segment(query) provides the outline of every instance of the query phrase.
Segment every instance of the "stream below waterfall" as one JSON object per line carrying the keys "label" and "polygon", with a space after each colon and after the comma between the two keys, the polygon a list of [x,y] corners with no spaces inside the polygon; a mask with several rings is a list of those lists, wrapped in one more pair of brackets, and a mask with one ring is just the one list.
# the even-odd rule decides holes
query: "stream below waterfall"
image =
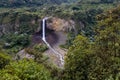
{"label": "stream below waterfall", "polygon": [[42,39],[46,45],[47,45],[50,50],[52,50],[53,53],[59,58],[61,65],[64,65],[64,58],[61,53],[60,53],[57,51],[52,47],[51,46],[47,41],[46,38],[46,33],[45,35],[46,31],[45,33],[46,29],[45,31],[46,24],[45,26],[46,22],[46,20],[49,18],[44,18],[42,21]]}

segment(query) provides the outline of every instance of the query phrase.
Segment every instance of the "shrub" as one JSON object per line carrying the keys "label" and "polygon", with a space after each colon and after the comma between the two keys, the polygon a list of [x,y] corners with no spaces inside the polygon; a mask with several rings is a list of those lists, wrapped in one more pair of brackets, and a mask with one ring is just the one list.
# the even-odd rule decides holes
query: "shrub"
{"label": "shrub", "polygon": [[10,57],[6,54],[2,52],[0,52],[0,69],[4,68],[10,61]]}

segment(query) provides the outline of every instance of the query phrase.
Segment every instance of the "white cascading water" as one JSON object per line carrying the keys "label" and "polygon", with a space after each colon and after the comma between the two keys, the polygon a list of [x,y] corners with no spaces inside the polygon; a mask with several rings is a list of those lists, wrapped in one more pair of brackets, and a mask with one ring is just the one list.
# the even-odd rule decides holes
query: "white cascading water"
{"label": "white cascading water", "polygon": [[52,48],[48,42],[46,41],[45,34],[45,26],[46,28],[45,24],[46,22],[45,21],[49,18],[44,18],[42,21],[42,39],[49,48],[50,49],[57,55],[58,55],[58,56],[60,59],[62,66],[64,64],[64,60],[62,55]]}

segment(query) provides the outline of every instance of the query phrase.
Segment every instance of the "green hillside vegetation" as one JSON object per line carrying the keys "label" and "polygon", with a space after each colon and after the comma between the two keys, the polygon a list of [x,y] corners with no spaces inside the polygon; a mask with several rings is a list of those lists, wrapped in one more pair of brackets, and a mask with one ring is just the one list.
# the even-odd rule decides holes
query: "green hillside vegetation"
{"label": "green hillside vegetation", "polygon": [[11,60],[9,55],[6,54],[2,51],[0,51],[0,69],[4,68],[5,66],[9,64],[10,60]]}
{"label": "green hillside vegetation", "polygon": [[[120,11],[119,0],[0,0],[0,80],[120,80],[120,25]],[[48,48],[46,45],[41,44],[37,44],[33,45],[31,41],[32,39],[32,35],[41,30],[41,29],[42,28],[38,29],[41,23],[40,21],[46,16],[57,17],[66,20],[73,20],[75,23],[76,33],[73,29],[67,33],[67,39],[66,44],[59,46],[68,50],[67,54],[65,56],[65,61],[64,68],[59,68],[52,63],[47,56],[43,54]],[[19,59],[19,55],[18,57],[15,61],[15,57],[18,52],[23,49],[29,54],[34,55],[34,59]],[[4,29],[1,28],[6,28]]]}
{"label": "green hillside vegetation", "polygon": [[[39,28],[39,21],[38,23],[39,16],[35,14],[33,14],[27,13],[27,11],[25,12],[17,11],[9,10],[11,11],[4,12],[0,14],[0,25],[5,25],[6,29],[7,28],[5,32],[4,30],[4,34],[3,32],[0,37],[1,37],[2,44],[5,49],[8,49],[8,51],[6,50],[7,52],[11,54],[14,53],[18,52],[20,50],[29,45],[31,40],[31,36],[37,29],[38,26]],[[9,45],[4,45],[7,43]],[[31,22],[34,21],[34,23]]]}
{"label": "green hillside vegetation", "polygon": [[96,30],[95,42],[91,42],[90,40],[85,37],[81,35],[80,35],[74,40],[73,44],[69,49],[66,59],[65,69],[66,71],[66,79],[64,80],[74,80],[72,79],[79,80],[115,80],[119,80],[120,78],[120,70],[119,72],[120,66],[120,56],[119,52],[120,46],[119,47],[120,42],[119,38],[120,40],[119,30],[120,32],[119,23],[120,25],[119,20],[120,22],[119,17],[120,7],[119,7],[115,9],[114,9],[102,14],[97,16],[98,20],[99,20],[97,29]]}
{"label": "green hillside vegetation", "polygon": [[0,78],[3,80],[9,80],[7,79],[12,80],[24,80],[22,79],[31,80],[52,80],[50,76],[50,74],[47,70],[43,65],[38,64],[32,60],[26,61],[28,60],[22,60],[18,62],[12,62],[8,65],[4,68],[6,69],[0,70]]}
{"label": "green hillside vegetation", "polygon": [[35,6],[41,6],[47,4],[59,4],[73,1],[77,1],[75,0],[69,0],[71,1],[67,0],[0,0],[0,7],[15,7],[28,6],[32,6],[30,7]]}

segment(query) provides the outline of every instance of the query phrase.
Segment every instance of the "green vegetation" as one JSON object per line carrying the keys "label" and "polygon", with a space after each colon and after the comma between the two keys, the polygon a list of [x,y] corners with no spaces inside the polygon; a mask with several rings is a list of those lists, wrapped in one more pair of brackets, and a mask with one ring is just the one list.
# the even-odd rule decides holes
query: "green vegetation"
{"label": "green vegetation", "polygon": [[12,34],[4,35],[3,38],[4,41],[3,48],[7,50],[5,51],[10,54],[15,54],[19,51],[25,47],[27,47],[30,43],[30,36],[27,34],[20,34],[14,33],[16,34]]}
{"label": "green vegetation", "polygon": [[43,52],[47,50],[49,48],[45,45],[39,44],[40,45],[36,45],[35,44],[34,49],[40,52]]}
{"label": "green vegetation", "polygon": [[[117,7],[120,1],[118,0],[1,0],[0,3],[0,39],[0,80],[120,80],[120,25],[120,8],[119,6]],[[75,30],[68,31],[67,35],[68,33],[66,44],[59,46],[61,47],[69,50],[65,56],[65,62],[64,67],[65,68],[61,69],[57,67],[49,61],[49,58],[43,54],[48,48],[47,46],[41,43],[42,44],[36,44],[31,42],[33,37],[31,36],[37,32],[40,32],[41,28],[40,29],[41,19],[46,16],[48,16],[57,17],[66,20],[73,20],[75,23]],[[12,60],[16,55],[16,53],[23,49],[25,49],[26,52],[31,55],[34,55],[34,58],[32,60],[28,59],[18,60]],[[76,3],[71,3],[74,2]],[[115,9],[110,9],[113,8]],[[7,53],[9,54],[4,54]]]}
{"label": "green vegetation", "polygon": [[89,67],[93,65],[93,66],[95,65],[90,63],[93,61],[89,59],[94,59],[91,48],[91,44],[92,45],[87,38],[79,35],[80,36],[77,36],[73,42],[73,45],[69,48],[68,53],[66,58],[65,69],[66,71],[65,78],[66,76],[65,80],[74,80],[72,79],[79,80],[86,80],[90,79],[89,75],[88,74],[91,67]]}
{"label": "green vegetation", "polygon": [[[25,47],[28,47],[26,46],[30,45],[31,37],[32,34],[36,31],[38,26],[39,26],[38,17],[38,15],[34,14],[29,14],[31,13],[23,12],[25,11],[24,8],[22,12],[22,10],[18,9],[17,11],[11,10],[9,10],[5,12],[0,13],[0,24],[4,26],[1,27],[1,31],[0,36],[2,43],[3,41],[2,46],[5,48],[3,49],[7,49],[6,52],[11,54],[16,53]],[[5,30],[2,28],[5,27]]]}
{"label": "green vegetation", "polygon": [[8,65],[4,68],[6,69],[0,70],[0,78],[3,80],[24,80],[22,79],[29,80],[51,80],[50,74],[47,70],[43,65],[38,64],[32,60],[27,61],[29,60],[22,60],[18,62],[12,62]]}
{"label": "green vegetation", "polygon": [[27,46],[30,42],[29,35],[25,34],[19,34],[15,33],[17,34],[9,34],[4,36],[4,40],[7,41],[5,42],[11,44],[7,47],[13,47],[17,45],[23,46]]}
{"label": "green vegetation", "polygon": [[[25,13],[24,10],[25,12],[24,8],[22,12],[22,10],[18,11],[20,10],[16,11],[12,10],[1,13],[0,14],[0,23],[1,25],[5,25],[6,28],[8,28],[8,31],[3,32],[7,34],[9,32],[15,32],[22,33],[33,34],[31,33],[35,32],[36,28],[37,28],[39,23],[38,24],[38,20],[39,16],[35,14],[31,14],[31,13],[26,11]],[[9,26],[11,27],[6,27]]]}
{"label": "green vegetation", "polygon": [[72,46],[70,47],[67,55],[66,60],[65,68],[66,72],[65,77],[67,78],[64,80],[74,80],[72,79],[79,80],[115,80],[119,80],[120,78],[119,74],[120,64],[120,56],[119,52],[120,46],[119,47],[120,42],[120,38],[119,31],[120,33],[119,22],[119,17],[118,19],[120,7],[119,7],[115,9],[107,12],[100,15],[98,15],[99,23],[98,28],[97,26],[96,33],[95,42],[90,42],[87,38],[82,36],[78,36],[74,41]]}
{"label": "green vegetation", "polygon": [[9,64],[10,60],[10,56],[9,56],[3,52],[1,50],[0,52],[0,69],[4,68],[5,66]]}
{"label": "green vegetation", "polygon": [[[17,1],[19,0],[1,0],[0,3],[0,7],[14,7],[27,6],[41,6],[47,4],[60,4],[64,2],[69,2],[69,0],[21,0]],[[71,1],[76,1],[74,0],[70,0]]]}
{"label": "green vegetation", "polygon": [[46,63],[46,62],[48,59],[48,57],[44,55],[43,56],[43,52],[47,50],[48,49],[46,45],[38,44],[40,45],[36,45],[32,48],[26,48],[25,50],[27,53],[35,56],[34,60],[39,63]]}

